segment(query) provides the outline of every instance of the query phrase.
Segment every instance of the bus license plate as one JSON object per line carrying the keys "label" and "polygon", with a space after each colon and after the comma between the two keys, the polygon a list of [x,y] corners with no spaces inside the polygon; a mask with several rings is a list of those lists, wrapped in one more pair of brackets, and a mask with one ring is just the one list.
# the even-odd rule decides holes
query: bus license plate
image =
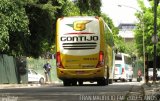
{"label": "bus license plate", "polygon": [[84,74],[84,71],[76,71],[77,74]]}

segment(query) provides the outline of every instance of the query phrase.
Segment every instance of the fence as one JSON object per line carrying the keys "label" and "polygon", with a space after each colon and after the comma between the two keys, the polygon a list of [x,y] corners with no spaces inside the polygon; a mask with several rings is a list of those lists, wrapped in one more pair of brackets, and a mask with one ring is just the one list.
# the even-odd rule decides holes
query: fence
{"label": "fence", "polygon": [[17,70],[16,65],[15,61],[16,62],[14,58],[11,56],[4,55],[0,55],[0,83],[18,83],[17,74]]}
{"label": "fence", "polygon": [[136,60],[134,63],[133,71],[134,75],[133,73],[134,77],[138,78],[137,77],[137,75],[139,68],[141,70],[143,75],[144,75],[144,70],[143,61],[139,60]]}
{"label": "fence", "polygon": [[[26,70],[29,68],[33,69],[39,73],[44,75],[44,71],[43,66],[46,62],[47,61],[49,60],[45,59],[41,59],[43,58],[36,59],[23,57],[15,58],[13,56],[9,56],[4,54],[0,54],[0,84],[8,84],[15,83],[13,84],[21,83],[25,84],[28,83],[28,75]],[[55,61],[54,59],[50,59],[49,61],[52,67],[51,72],[51,81],[54,82],[59,82],[59,79],[57,78],[56,71]]]}
{"label": "fence", "polygon": [[[14,58],[13,56],[9,56],[4,54],[0,54],[0,84],[17,83],[15,84],[20,83],[27,83],[28,79],[27,80],[27,75],[26,71],[24,71],[26,67],[25,64],[24,64],[20,61],[24,58]],[[22,72],[21,74],[20,67],[22,71],[23,69],[23,74]]]}

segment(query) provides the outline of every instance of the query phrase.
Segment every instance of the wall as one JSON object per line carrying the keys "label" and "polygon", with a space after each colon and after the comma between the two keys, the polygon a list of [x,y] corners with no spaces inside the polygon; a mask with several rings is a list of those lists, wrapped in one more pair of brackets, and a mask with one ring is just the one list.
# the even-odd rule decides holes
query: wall
{"label": "wall", "polygon": [[[0,54],[0,84],[11,84],[24,83],[28,83],[28,78],[26,68],[26,62],[21,62],[23,61],[21,60],[26,61],[24,56],[24,58],[20,57],[21,58],[14,58],[13,56],[9,56],[4,54]],[[21,70],[20,72],[20,68],[22,68]]]}

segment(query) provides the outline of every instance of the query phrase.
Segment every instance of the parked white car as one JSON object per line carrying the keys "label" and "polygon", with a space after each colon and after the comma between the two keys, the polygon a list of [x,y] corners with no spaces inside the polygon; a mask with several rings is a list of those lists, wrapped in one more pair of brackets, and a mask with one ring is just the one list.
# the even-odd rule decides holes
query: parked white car
{"label": "parked white car", "polygon": [[45,77],[42,75],[38,73],[34,70],[32,69],[28,69],[28,83],[40,83],[41,84],[45,83]]}
{"label": "parked white car", "polygon": [[[150,80],[154,79],[153,78],[153,68],[149,68],[148,71],[148,75]],[[160,69],[156,69],[157,73],[157,79],[159,79],[160,77]]]}

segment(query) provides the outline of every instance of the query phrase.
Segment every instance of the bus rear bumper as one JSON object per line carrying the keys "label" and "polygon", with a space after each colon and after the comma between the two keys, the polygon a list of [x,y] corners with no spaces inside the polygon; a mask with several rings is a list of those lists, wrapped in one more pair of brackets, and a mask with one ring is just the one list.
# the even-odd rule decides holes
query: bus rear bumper
{"label": "bus rear bumper", "polygon": [[63,80],[68,79],[81,80],[86,81],[84,80],[89,81],[94,81],[100,78],[104,78],[105,77],[104,73],[104,69],[102,68],[88,69],[65,69],[57,68],[57,74],[59,79]]}

